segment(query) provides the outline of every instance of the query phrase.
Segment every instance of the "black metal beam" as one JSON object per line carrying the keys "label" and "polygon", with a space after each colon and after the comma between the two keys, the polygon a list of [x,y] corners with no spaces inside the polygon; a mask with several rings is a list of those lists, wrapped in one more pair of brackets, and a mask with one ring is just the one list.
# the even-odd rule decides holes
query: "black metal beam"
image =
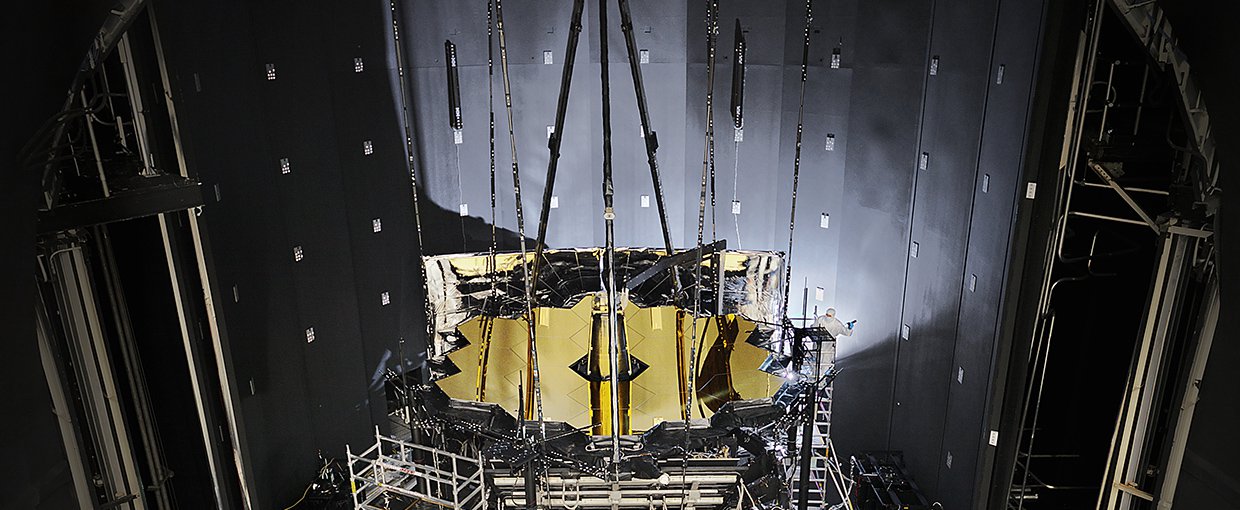
{"label": "black metal beam", "polygon": [[673,248],[660,177],[658,172],[657,151],[658,145],[657,134],[651,127],[644,86],[640,66],[640,62],[633,32],[633,27],[628,0],[617,0],[621,19],[621,28],[625,38],[626,48],[630,66],[630,73],[632,77],[647,156],[648,164],[651,176],[665,249],[671,254]]}
{"label": "black metal beam", "polygon": [[[630,291],[652,277],[671,268],[700,259],[698,249],[694,248],[679,252],[662,258],[652,266],[626,281],[626,286]],[[703,256],[725,251],[727,246],[726,239],[722,239],[708,245],[703,246],[701,251]]]}
{"label": "black metal beam", "polygon": [[38,233],[45,234],[76,228],[109,223],[175,211],[186,210],[204,204],[199,182],[185,178],[166,176],[146,185],[120,191],[109,197],[61,205],[38,213]]}

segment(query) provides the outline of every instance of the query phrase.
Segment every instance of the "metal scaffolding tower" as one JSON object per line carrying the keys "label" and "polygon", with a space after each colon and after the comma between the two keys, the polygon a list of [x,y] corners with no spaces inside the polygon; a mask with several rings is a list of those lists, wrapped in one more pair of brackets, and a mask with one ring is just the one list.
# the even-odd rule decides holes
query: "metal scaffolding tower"
{"label": "metal scaffolding tower", "polygon": [[360,454],[354,455],[349,447],[347,453],[351,492],[355,510],[378,510],[403,509],[415,504],[428,504],[450,509],[472,510],[487,508],[487,498],[482,459],[467,457],[436,448],[420,445],[383,436],[376,429],[375,444]]}
{"label": "metal scaffolding tower", "polygon": [[[791,467],[790,474],[793,507],[811,509],[844,508],[851,510],[853,506],[848,497],[852,484],[841,469],[831,441],[831,426],[835,352],[833,339],[824,349],[820,344],[815,355],[806,357],[801,373],[814,374],[815,378],[806,397],[814,399],[806,405],[813,405],[813,412],[807,414],[812,421],[809,438],[804,437],[806,428],[800,428],[798,445],[809,440],[809,462],[798,462]],[[827,497],[828,491],[834,491],[838,496],[840,503],[830,503]],[[808,468],[808,478],[800,476],[803,466]],[[802,480],[808,481],[808,490],[802,491]],[[801,496],[804,492],[805,505],[801,504]]]}

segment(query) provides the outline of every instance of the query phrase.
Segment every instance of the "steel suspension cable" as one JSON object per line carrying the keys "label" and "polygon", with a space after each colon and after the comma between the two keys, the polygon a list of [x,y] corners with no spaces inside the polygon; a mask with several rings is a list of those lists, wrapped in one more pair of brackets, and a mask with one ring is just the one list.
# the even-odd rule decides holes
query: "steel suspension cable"
{"label": "steel suspension cable", "polygon": [[[690,344],[691,345],[689,379],[689,394],[686,401],[685,416],[691,416],[694,395],[697,390],[695,382],[699,355],[699,335],[697,321],[701,306],[703,250],[705,214],[709,164],[709,139],[712,127],[713,107],[713,97],[718,9],[718,0],[707,0],[707,80],[706,111],[707,119],[706,140],[700,185],[696,247],[696,259],[694,279],[694,291]],[[682,478],[687,476],[690,434],[689,422],[685,421],[684,456],[682,463]],[[682,492],[686,490],[682,485]]]}
{"label": "steel suspension cable", "polygon": [[610,100],[608,43],[607,20],[607,0],[599,0],[600,76],[601,80],[602,126],[602,190],[604,206],[605,239],[606,285],[608,304],[609,368],[611,408],[611,441],[613,474],[618,482],[621,456],[619,442],[620,414],[619,376],[620,363],[615,264],[614,223],[615,214],[613,207],[614,190],[612,170],[611,123]]}
{"label": "steel suspension cable", "polygon": [[[401,12],[395,0],[389,2],[392,19],[392,30],[397,63],[399,95],[401,105],[403,129],[405,137],[406,165],[410,180],[414,222],[419,259],[420,278],[423,295],[423,306],[425,318],[426,349],[429,355],[434,343],[435,330],[427,280],[426,255],[420,211],[418,184],[412,133],[412,120],[409,105],[407,86],[405,82],[405,60],[400,29]],[[407,408],[406,413],[407,425],[412,429],[411,414]],[[402,373],[405,371],[405,359],[400,360]],[[427,380],[426,374],[420,374],[423,382]],[[407,386],[404,393],[408,394]]]}
{"label": "steel suspension cable", "polygon": [[[487,23],[488,59],[487,64],[488,86],[489,148],[490,167],[489,171],[490,197],[491,237],[486,268],[490,283],[489,301],[497,295],[497,264],[496,260],[498,247],[496,208],[496,193],[495,121],[494,104],[494,71],[493,2],[488,0]],[[484,299],[483,309],[484,325],[483,342],[479,350],[478,380],[477,396],[479,401],[485,401],[486,370],[488,363],[490,346],[494,328],[494,317],[487,315],[487,303]]]}
{"label": "steel suspension cable", "polygon": [[525,312],[529,342],[527,354],[528,358],[530,378],[529,382],[533,393],[533,404],[536,417],[539,423],[540,440],[545,442],[546,433],[541,394],[541,382],[539,376],[536,325],[533,310],[533,293],[525,231],[516,140],[514,130],[510,80],[507,57],[502,5],[502,0],[495,0],[496,27],[499,43],[501,67],[501,73],[503,80],[511,155],[511,161],[520,251],[522,260],[524,286]]}
{"label": "steel suspension cable", "polygon": [[785,278],[783,284],[784,288],[779,317],[786,317],[788,305],[792,271],[793,239],[795,230],[796,206],[802,148],[802,139],[804,124],[805,95],[807,79],[811,24],[812,20],[812,0],[806,0],[806,11],[802,53],[798,116],[798,122],[797,126],[790,214],[790,221]]}
{"label": "steel suspension cable", "polygon": [[[735,209],[738,200],[739,160],[739,153],[740,141],[734,138],[734,172],[732,205]],[[742,245],[739,224],[739,215],[737,211],[733,211],[734,224],[737,244],[736,249],[741,249]]]}
{"label": "steel suspension cable", "polygon": [[489,168],[490,188],[491,242],[489,252],[489,273],[491,277],[491,296],[496,295],[497,281],[495,275],[497,268],[496,256],[498,248],[496,207],[496,196],[497,192],[496,173],[494,90],[493,84],[494,80],[494,51],[493,28],[494,24],[492,0],[488,0],[487,28],[488,42],[488,59],[487,63],[488,79],[489,146],[490,170]]}

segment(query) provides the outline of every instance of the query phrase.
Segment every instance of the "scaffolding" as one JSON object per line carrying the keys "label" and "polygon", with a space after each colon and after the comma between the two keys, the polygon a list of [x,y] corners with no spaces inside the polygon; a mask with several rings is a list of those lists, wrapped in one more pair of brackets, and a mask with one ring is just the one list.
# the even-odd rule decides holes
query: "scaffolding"
{"label": "scaffolding", "polygon": [[[831,426],[833,391],[833,377],[828,375],[820,388],[815,384],[816,394],[810,396],[814,407],[812,433],[812,437],[800,439],[811,441],[811,457],[809,465],[809,477],[810,489],[807,494],[805,509],[853,509],[849,496],[853,484],[841,469],[831,441]],[[821,374],[832,374],[834,367],[834,341],[830,341],[830,346],[814,356],[808,356],[801,373],[813,373],[816,378]],[[791,475],[792,500],[794,508],[800,508],[800,468],[794,464]],[[826,494],[831,490],[835,491],[841,503],[829,504]]]}
{"label": "scaffolding", "polygon": [[349,447],[347,451],[351,493],[355,509],[378,510],[404,509],[416,504],[420,506],[428,505],[457,510],[487,509],[487,498],[482,457],[472,458],[430,447],[383,436],[376,429],[375,444],[360,454],[354,455]]}
{"label": "scaffolding", "polygon": [[[658,479],[633,478],[619,481],[610,481],[591,476],[573,476],[549,475],[536,497],[538,508],[558,509],[614,509],[623,508],[646,509],[709,509],[730,508],[730,494],[735,492],[742,503],[747,499],[743,482],[738,474],[724,470],[712,472],[692,472],[664,476]],[[494,480],[502,508],[528,508],[527,503],[524,476],[496,476]]]}

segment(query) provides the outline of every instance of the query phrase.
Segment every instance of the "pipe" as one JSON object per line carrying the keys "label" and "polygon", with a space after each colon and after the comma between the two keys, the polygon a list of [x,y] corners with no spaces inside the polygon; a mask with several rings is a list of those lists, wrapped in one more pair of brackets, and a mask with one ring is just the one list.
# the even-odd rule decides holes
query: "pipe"
{"label": "pipe", "polygon": [[[520,252],[522,257],[522,266],[524,273],[524,299],[528,338],[527,361],[527,381],[532,397],[527,404],[532,406],[539,423],[540,439],[545,441],[546,431],[543,413],[537,348],[536,325],[533,310],[533,282],[531,278],[525,231],[516,140],[514,129],[511,90],[511,81],[509,77],[502,5],[502,0],[495,0],[496,24],[498,34],[503,82],[512,162],[511,166],[513,179]],[[525,415],[531,414],[527,408]]]}
{"label": "pipe", "polygon": [[621,456],[619,440],[619,432],[621,423],[620,408],[620,350],[618,324],[618,299],[616,288],[614,223],[612,165],[610,92],[609,81],[607,15],[607,0],[599,0],[600,73],[602,108],[602,170],[605,234],[605,268],[609,349],[611,413],[611,459],[615,480],[619,481]]}
{"label": "pipe", "polygon": [[[1145,188],[1125,187],[1124,190],[1129,192],[1146,193],[1166,196],[1170,194],[1168,191]],[[1085,187],[1089,187],[1111,189],[1110,185],[1088,182],[1083,180],[1075,181],[1075,184]]]}
{"label": "pipe", "polygon": [[802,52],[798,116],[795,150],[790,214],[789,235],[783,297],[780,309],[780,315],[785,316],[787,312],[792,271],[793,239],[795,229],[795,214],[797,194],[798,189],[804,125],[804,111],[805,93],[807,81],[811,23],[813,18],[812,13],[812,0],[807,0]]}

